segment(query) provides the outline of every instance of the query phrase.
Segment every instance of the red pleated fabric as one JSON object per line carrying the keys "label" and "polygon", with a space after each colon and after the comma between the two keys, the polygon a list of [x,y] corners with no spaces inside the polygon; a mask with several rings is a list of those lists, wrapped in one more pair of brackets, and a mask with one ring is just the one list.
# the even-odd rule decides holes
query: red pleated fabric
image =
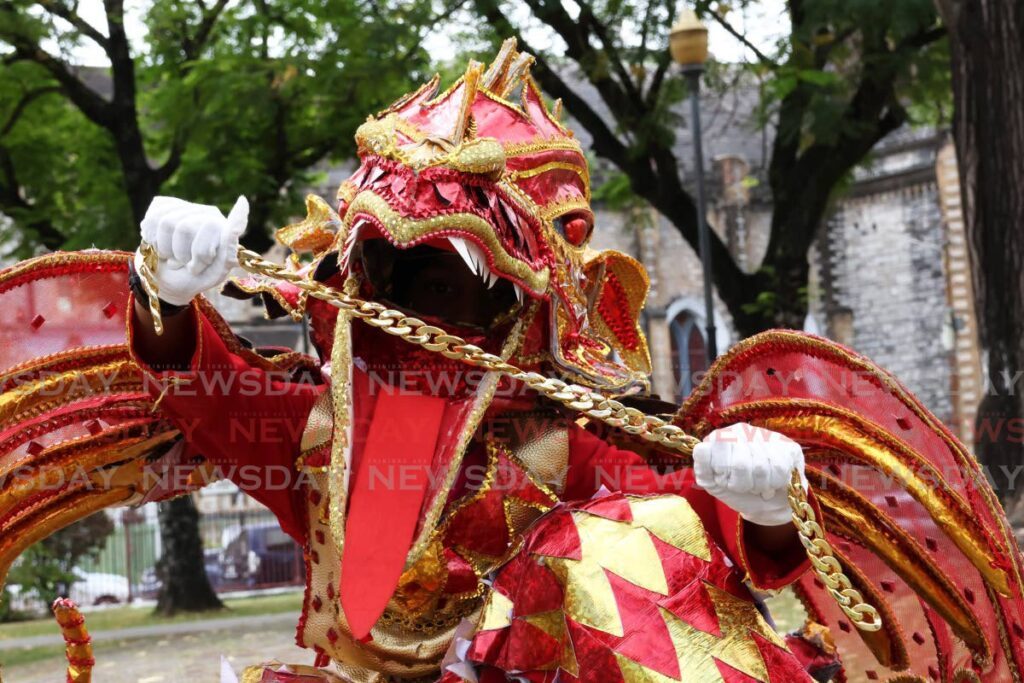
{"label": "red pleated fabric", "polygon": [[340,589],[341,602],[351,633],[359,640],[365,639],[395,590],[410,548],[429,481],[429,474],[446,402],[442,397],[404,394],[383,389],[378,397],[362,454],[356,461],[347,517]]}

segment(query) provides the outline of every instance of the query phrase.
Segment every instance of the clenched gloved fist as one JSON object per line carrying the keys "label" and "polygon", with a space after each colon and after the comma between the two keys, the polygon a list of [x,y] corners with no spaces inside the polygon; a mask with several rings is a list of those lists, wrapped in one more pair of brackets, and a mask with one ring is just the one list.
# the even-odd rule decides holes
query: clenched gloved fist
{"label": "clenched gloved fist", "polygon": [[693,450],[696,484],[735,510],[747,521],[764,526],[782,525],[791,522],[791,510],[788,498],[788,487],[793,469],[798,469],[805,489],[807,484],[804,474],[804,458],[801,446],[784,435],[743,423],[738,423],[711,433]]}
{"label": "clenched gloved fist", "polygon": [[[141,224],[142,239],[154,247],[158,257],[156,279],[160,299],[172,305],[185,306],[198,294],[224,283],[236,261],[239,239],[246,229],[249,207],[247,200],[240,196],[226,218],[217,207],[188,202],[176,198],[160,196],[153,200]],[[138,271],[142,260],[142,254],[137,250],[134,263]]]}

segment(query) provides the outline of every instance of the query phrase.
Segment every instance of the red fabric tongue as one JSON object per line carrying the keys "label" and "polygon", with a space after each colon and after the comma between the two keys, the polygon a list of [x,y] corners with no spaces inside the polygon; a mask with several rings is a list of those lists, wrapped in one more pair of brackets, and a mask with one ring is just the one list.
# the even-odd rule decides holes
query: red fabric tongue
{"label": "red fabric tongue", "polygon": [[340,592],[341,602],[352,636],[363,641],[384,610],[396,587],[411,545],[429,480],[429,470],[434,454],[446,402],[443,398],[382,390],[378,396],[363,450],[357,462],[350,496],[342,561]]}

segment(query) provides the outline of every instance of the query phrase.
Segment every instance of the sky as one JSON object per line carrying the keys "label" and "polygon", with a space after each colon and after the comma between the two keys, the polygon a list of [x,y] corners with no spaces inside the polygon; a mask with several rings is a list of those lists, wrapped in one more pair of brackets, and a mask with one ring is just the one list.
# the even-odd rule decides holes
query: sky
{"label": "sky", "polygon": [[[772,45],[786,29],[785,0],[763,0],[754,6],[742,11],[734,11],[729,16],[730,22],[754,44],[770,52]],[[734,62],[752,60],[752,56],[742,43],[717,24],[712,23],[709,27],[709,42],[711,54],[720,62]],[[96,66],[105,65],[107,61],[101,49],[87,40],[81,47],[73,51],[69,58],[82,65]],[[102,0],[80,0],[78,7],[81,16],[106,34],[106,25]],[[428,42],[431,53],[445,62],[455,56],[455,46],[452,40],[441,31],[431,36]],[[139,20],[139,7],[143,6],[143,0],[129,0],[126,4],[128,16],[128,30],[140,39],[144,39],[145,28]]]}

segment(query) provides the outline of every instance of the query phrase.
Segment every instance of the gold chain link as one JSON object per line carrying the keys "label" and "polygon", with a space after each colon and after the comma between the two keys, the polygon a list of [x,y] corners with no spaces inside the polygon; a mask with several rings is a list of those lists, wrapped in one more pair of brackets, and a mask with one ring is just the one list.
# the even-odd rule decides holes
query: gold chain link
{"label": "gold chain link", "polygon": [[[440,328],[381,304],[352,297],[277,263],[264,259],[257,253],[239,247],[238,262],[241,267],[252,273],[288,282],[308,293],[391,335],[449,358],[504,375],[577,412],[673,451],[689,460],[699,440],[675,425],[609,398],[591,389],[522,369]],[[798,473],[794,472],[795,486],[791,481],[789,495],[794,521],[813,568],[842,609],[858,628],[865,631],[875,631],[881,628],[881,619],[875,607],[865,603],[843,572],[807,499]],[[150,300],[150,311],[157,329],[162,331],[155,275],[155,253],[150,245],[143,243],[142,250],[145,260],[140,275]]]}
{"label": "gold chain link", "polygon": [[139,273],[143,288],[146,292],[151,316],[153,320],[154,331],[158,336],[162,335],[164,330],[155,275],[158,260],[158,256],[155,247],[144,241],[140,244],[140,252],[143,256],[141,269]]}
{"label": "gold chain link", "polygon": [[693,447],[700,441],[678,427],[582,386],[569,384],[559,379],[523,370],[501,358],[421,320],[377,303],[363,300],[345,294],[276,263],[268,261],[251,251],[240,249],[238,255],[239,265],[251,272],[291,283],[308,293],[391,335],[449,358],[504,375],[509,378],[523,383],[531,389],[575,411],[686,456],[692,456]]}
{"label": "gold chain link", "polygon": [[826,589],[858,629],[868,632],[879,631],[882,626],[881,616],[875,607],[865,602],[861,593],[853,587],[849,578],[844,574],[841,564],[836,558],[813,508],[808,501],[799,472],[794,471],[788,489],[793,521],[797,528],[799,537],[806,551],[813,569],[825,585]]}

